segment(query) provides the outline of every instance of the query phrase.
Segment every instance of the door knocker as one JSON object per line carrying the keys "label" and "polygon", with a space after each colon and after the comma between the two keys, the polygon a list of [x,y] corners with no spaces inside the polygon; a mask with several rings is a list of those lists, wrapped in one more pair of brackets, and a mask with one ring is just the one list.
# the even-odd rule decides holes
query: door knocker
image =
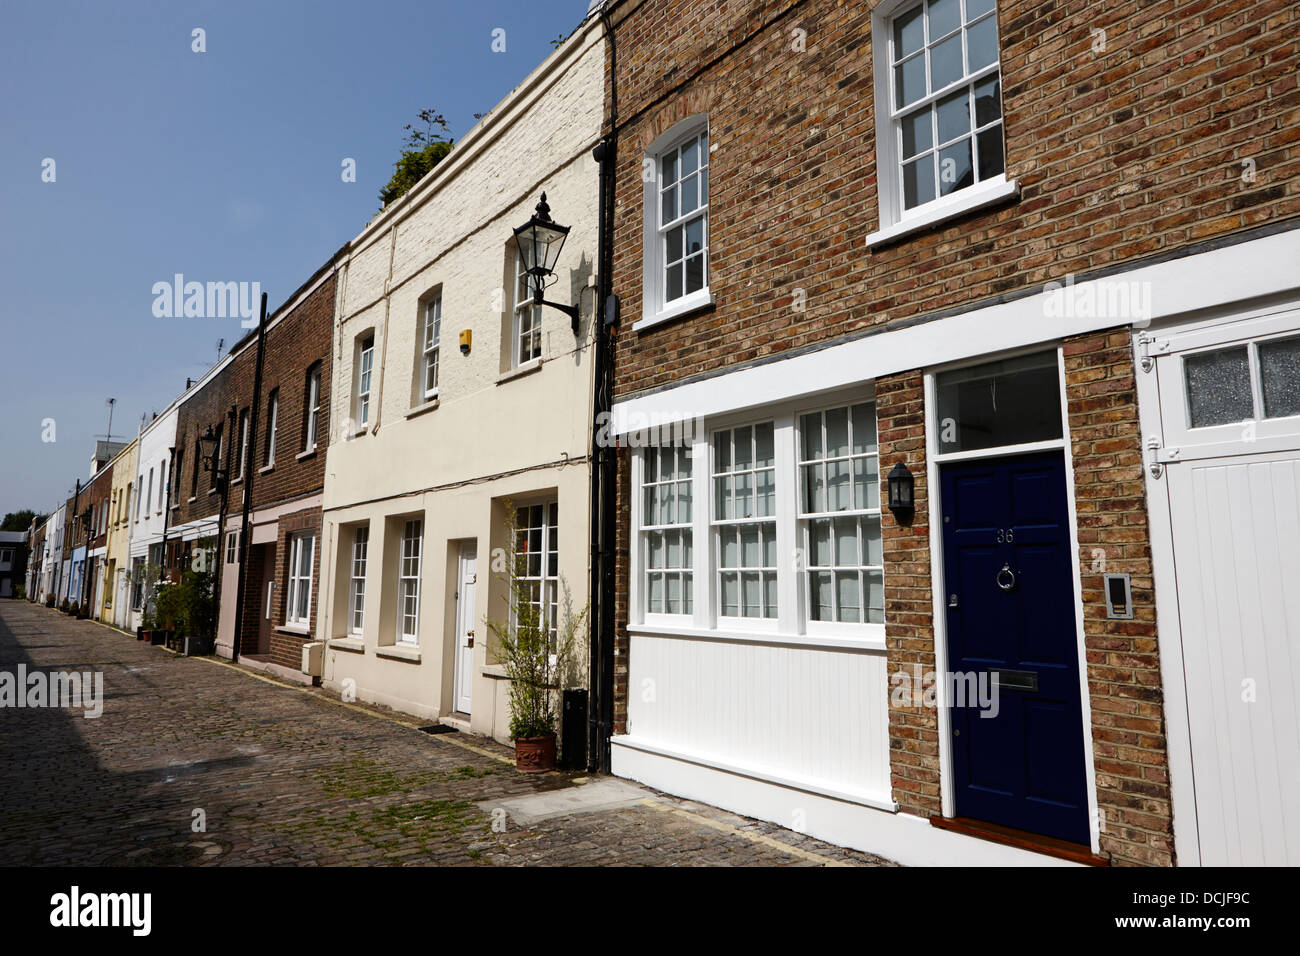
{"label": "door knocker", "polygon": [[997,573],[996,578],[996,582],[1000,589],[1008,592],[1014,589],[1016,584],[1016,576],[1007,563],[1005,563]]}

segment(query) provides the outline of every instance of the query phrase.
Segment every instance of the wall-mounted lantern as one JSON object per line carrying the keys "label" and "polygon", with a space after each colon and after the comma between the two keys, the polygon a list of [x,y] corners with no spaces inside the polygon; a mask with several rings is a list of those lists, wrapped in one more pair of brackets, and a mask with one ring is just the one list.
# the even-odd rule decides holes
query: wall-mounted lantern
{"label": "wall-mounted lantern", "polygon": [[897,517],[910,517],[914,511],[914,482],[913,475],[903,463],[899,461],[888,475],[888,503],[890,511]]}
{"label": "wall-mounted lantern", "polygon": [[534,213],[527,223],[514,229],[516,243],[523,260],[524,269],[530,278],[535,304],[547,306],[557,309],[570,317],[573,333],[578,335],[581,309],[576,305],[564,305],[544,300],[545,288],[556,280],[554,269],[570,228],[556,223],[550,218],[550,210],[544,191]]}
{"label": "wall-mounted lantern", "polygon": [[202,454],[203,469],[211,473],[213,477],[213,487],[224,492],[227,476],[227,471],[221,467],[221,463],[218,459],[219,439],[210,423],[205,432],[198,440]]}

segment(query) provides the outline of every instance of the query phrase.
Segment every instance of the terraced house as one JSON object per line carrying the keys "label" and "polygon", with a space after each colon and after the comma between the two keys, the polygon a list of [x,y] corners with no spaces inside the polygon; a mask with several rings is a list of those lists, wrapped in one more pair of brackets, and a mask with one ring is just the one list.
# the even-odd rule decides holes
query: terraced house
{"label": "terraced house", "polygon": [[[385,208],[340,254],[329,422],[332,439],[326,468],[318,640],[324,644],[323,679],[329,688],[478,733],[508,740],[507,683],[485,621],[508,616],[507,537],[512,525],[535,605],[553,626],[562,626],[566,584],[577,612],[587,604],[597,167],[590,153],[600,136],[604,52],[599,23],[590,19],[485,117],[408,193]],[[544,280],[531,270],[514,230],[534,217],[571,230]]]}
{"label": "terraced house", "polygon": [[[615,430],[624,437],[615,773],[905,862],[1300,863],[1300,740],[1294,709],[1300,612],[1290,585],[1300,568],[1300,156],[1297,152],[1300,9],[1284,1],[1071,3],[971,0],[606,3],[614,34],[606,118],[619,140],[614,288],[623,306],[616,365]],[[647,423],[702,422],[684,441],[637,433]]]}

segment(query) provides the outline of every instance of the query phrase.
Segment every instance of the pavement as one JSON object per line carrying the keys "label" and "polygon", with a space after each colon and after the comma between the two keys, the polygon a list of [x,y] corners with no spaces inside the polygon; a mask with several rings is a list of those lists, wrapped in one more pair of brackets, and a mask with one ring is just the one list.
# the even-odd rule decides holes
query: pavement
{"label": "pavement", "polygon": [[[893,866],[874,856],[833,846],[794,831],[670,796],[619,778],[565,773],[526,775],[514,771],[512,750],[485,738],[454,733],[426,734],[416,717],[343,701],[321,689],[292,685],[214,658],[184,658],[106,626],[16,599],[0,601],[0,865],[161,866],[335,865],[500,866]],[[17,707],[2,694],[6,672],[12,688],[21,669],[25,673],[79,672],[103,677],[102,715],[87,718],[85,707]]]}

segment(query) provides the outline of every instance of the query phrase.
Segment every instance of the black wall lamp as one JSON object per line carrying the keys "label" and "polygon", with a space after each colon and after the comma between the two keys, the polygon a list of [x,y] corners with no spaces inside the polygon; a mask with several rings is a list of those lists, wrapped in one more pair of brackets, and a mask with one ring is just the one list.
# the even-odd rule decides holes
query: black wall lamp
{"label": "black wall lamp", "polygon": [[198,439],[203,455],[203,469],[212,473],[213,487],[220,491],[224,491],[228,475],[226,470],[220,467],[220,462],[218,456],[220,441],[211,424],[209,424],[204,434]]}
{"label": "black wall lamp", "polygon": [[914,512],[914,477],[903,463],[899,461],[888,474],[888,503],[890,511],[897,517],[910,517]]}
{"label": "black wall lamp", "polygon": [[576,305],[564,305],[544,300],[544,289],[556,279],[554,268],[571,227],[558,225],[550,218],[550,209],[544,191],[534,213],[527,223],[514,229],[516,243],[522,257],[525,271],[531,279],[535,304],[547,306],[557,309],[570,317],[572,330],[576,336],[579,332],[580,308]]}

